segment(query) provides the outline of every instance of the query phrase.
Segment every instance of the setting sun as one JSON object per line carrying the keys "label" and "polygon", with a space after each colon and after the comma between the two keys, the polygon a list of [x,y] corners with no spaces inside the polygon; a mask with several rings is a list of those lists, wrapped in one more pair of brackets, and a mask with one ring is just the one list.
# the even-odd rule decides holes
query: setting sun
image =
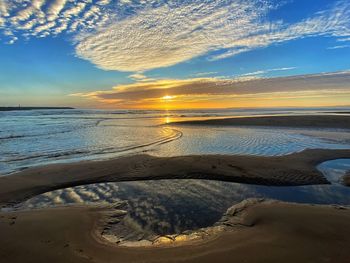
{"label": "setting sun", "polygon": [[166,95],[164,96],[160,99],[167,101],[169,101],[175,98],[175,96]]}

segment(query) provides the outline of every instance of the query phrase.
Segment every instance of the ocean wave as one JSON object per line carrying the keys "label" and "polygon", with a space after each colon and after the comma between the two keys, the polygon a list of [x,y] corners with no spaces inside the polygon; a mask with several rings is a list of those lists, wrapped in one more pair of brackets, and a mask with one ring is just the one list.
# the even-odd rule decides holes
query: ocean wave
{"label": "ocean wave", "polygon": [[0,137],[0,140],[8,140],[20,138],[27,137],[24,135],[10,135],[6,136]]}

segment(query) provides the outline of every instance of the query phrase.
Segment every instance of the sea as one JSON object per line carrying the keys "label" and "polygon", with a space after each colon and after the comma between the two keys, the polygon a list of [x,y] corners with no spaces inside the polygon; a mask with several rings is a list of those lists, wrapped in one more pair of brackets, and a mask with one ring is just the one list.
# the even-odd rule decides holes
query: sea
{"label": "sea", "polygon": [[296,152],[309,148],[350,148],[350,143],[347,131],[329,129],[328,137],[324,129],[322,131],[315,129],[313,134],[309,129],[298,129],[259,127],[193,127],[174,125],[169,124],[173,122],[200,119],[271,115],[319,114],[323,112],[340,111],[344,112],[350,109],[323,109],[239,109],[163,111],[120,110],[40,110],[0,112],[0,175],[6,175],[29,167],[60,162],[72,162],[84,160],[99,160],[132,154],[143,153],[159,156],[175,156],[193,154],[243,154],[272,156]]}

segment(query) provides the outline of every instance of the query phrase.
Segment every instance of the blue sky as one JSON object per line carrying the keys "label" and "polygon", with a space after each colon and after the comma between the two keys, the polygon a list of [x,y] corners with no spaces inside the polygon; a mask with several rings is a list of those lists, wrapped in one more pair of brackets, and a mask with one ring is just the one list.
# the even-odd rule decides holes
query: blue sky
{"label": "blue sky", "polygon": [[[4,0],[0,4],[0,105],[60,105],[81,107],[124,108],[156,107],[163,103],[160,108],[172,106],[195,107],[269,106],[271,97],[275,106],[314,106],[345,105],[350,93],[348,77],[350,66],[350,2],[342,0],[337,1],[315,0],[306,1],[298,0],[276,1],[260,0],[194,1],[78,0],[44,0],[20,1]],[[303,83],[306,91],[302,95],[299,87],[293,88],[292,84],[285,97],[281,97],[279,90],[265,92],[266,79],[284,82],[286,77],[315,74],[324,80],[326,73],[337,73],[344,72],[341,78],[327,75],[327,86],[315,90],[315,78],[308,78],[310,83]],[[197,86],[203,84],[205,91],[179,93],[173,90],[174,86],[179,88]],[[235,91],[237,83],[245,82],[247,89],[251,88],[250,99]],[[148,89],[164,89],[164,93],[155,93],[161,97],[138,96],[134,94],[146,94]],[[231,85],[226,94],[215,94],[216,87]],[[125,95],[117,96],[126,91],[133,93],[129,100]],[[263,87],[259,90],[254,89],[257,84]],[[214,92],[208,91],[208,84]],[[328,94],[336,94],[331,99]],[[169,98],[165,101],[161,98],[165,96]]]}

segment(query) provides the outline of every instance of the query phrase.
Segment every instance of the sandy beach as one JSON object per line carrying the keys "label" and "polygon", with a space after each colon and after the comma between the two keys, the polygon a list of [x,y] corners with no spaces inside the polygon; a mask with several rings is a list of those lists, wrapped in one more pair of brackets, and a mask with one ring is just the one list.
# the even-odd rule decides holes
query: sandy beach
{"label": "sandy beach", "polygon": [[180,242],[174,245],[133,248],[123,247],[103,241],[98,230],[98,224],[106,208],[92,207],[68,207],[8,213],[0,213],[1,240],[0,238],[0,255],[3,262],[142,262],[228,262],[262,262],[349,262],[348,250],[350,246],[350,210],[341,207],[302,205],[278,202],[259,202],[241,204],[229,209],[227,214],[223,218],[214,228],[222,227],[219,231],[201,240]]}

